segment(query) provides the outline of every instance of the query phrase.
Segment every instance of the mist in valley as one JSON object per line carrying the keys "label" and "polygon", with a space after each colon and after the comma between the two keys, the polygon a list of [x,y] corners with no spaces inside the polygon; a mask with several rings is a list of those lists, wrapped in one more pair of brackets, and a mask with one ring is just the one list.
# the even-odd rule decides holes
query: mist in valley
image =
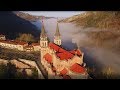
{"label": "mist in valley", "polygon": [[[120,45],[119,41],[120,41],[119,33],[116,31],[111,32],[107,30],[100,30],[93,28],[89,28],[85,29],[78,27],[77,28],[74,24],[68,23],[59,23],[59,29],[61,34],[62,42],[62,46],[66,48],[67,50],[71,50],[77,47],[83,52],[84,52],[84,62],[85,62],[87,67],[92,68],[94,67],[96,70],[96,72],[98,72],[102,71],[106,68],[111,68],[112,72],[114,72],[114,74],[119,75],[120,73],[120,52],[119,47]],[[43,21],[45,22],[44,23],[45,29],[47,33],[49,39],[53,42],[55,32],[57,23],[57,20],[55,19],[47,19]],[[104,36],[101,36],[102,35]],[[118,36],[115,36],[116,35]],[[115,37],[112,37],[113,36]]]}

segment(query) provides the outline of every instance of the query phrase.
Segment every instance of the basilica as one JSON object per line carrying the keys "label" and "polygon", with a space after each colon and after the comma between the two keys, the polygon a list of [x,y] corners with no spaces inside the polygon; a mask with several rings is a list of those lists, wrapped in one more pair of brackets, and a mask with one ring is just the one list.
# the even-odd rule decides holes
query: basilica
{"label": "basilica", "polygon": [[57,24],[56,33],[55,31],[54,38],[53,37],[54,41],[55,42],[52,42],[48,41],[48,39],[44,26],[43,22],[42,20],[42,25],[40,37],[40,58],[41,56],[40,62],[41,62],[43,66],[46,70],[48,74],[48,79],[87,79],[88,77],[87,68],[86,70],[86,65],[83,61],[83,59],[84,53],[79,50],[80,49],[75,49],[71,51],[69,51],[65,49],[62,47],[62,43],[61,36],[59,28],[58,23]]}

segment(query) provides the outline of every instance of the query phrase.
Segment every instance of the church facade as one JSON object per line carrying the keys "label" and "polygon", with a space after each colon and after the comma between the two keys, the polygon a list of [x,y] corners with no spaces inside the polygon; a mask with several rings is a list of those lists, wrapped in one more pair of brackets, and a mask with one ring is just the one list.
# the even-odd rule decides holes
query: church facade
{"label": "church facade", "polygon": [[87,69],[85,67],[85,62],[84,64],[83,59],[84,53],[82,52],[78,49],[70,51],[66,50],[62,47],[62,43],[61,36],[59,29],[58,22],[57,24],[56,33],[55,31],[54,38],[54,42],[49,42],[48,39],[43,23],[42,22],[42,26],[40,38],[40,54],[41,60],[40,60],[42,64],[46,70],[48,74],[48,79],[87,79],[88,77]]}

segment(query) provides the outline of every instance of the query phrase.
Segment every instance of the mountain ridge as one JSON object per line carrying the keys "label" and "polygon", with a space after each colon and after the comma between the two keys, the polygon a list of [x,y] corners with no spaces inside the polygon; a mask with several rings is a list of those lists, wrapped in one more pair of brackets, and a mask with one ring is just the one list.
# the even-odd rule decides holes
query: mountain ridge
{"label": "mountain ridge", "polygon": [[26,12],[18,11],[14,11],[13,14],[14,12],[17,16],[29,21],[33,21],[31,22],[36,21],[40,19],[41,21],[42,18],[47,19],[54,18],[56,17],[48,17],[41,15],[43,16],[38,16],[32,15]]}
{"label": "mountain ridge", "polygon": [[60,22],[71,23],[69,22],[73,23],[78,26],[83,26],[85,28],[89,27],[93,27],[103,29],[120,29],[120,12],[118,11],[89,11],[85,12],[81,14],[70,17],[59,21]]}
{"label": "mountain ridge", "polygon": [[80,47],[98,48],[102,48],[110,50],[114,52],[115,53],[119,53],[120,55],[120,12],[118,11],[87,11],[87,12],[77,15],[61,20],[58,22],[68,23],[72,23],[76,25],[79,29],[79,32],[78,30],[76,34],[75,32],[75,37],[77,37],[80,39],[76,40],[76,41]]}
{"label": "mountain ridge", "polygon": [[19,33],[27,33],[31,34],[36,37],[38,37],[40,33],[40,29],[39,31],[35,25],[34,25],[29,21],[17,16],[14,12],[10,11],[2,11],[4,12],[0,12],[0,29],[1,27],[0,33],[6,35],[7,38],[10,39],[16,39],[17,36],[18,38]]}

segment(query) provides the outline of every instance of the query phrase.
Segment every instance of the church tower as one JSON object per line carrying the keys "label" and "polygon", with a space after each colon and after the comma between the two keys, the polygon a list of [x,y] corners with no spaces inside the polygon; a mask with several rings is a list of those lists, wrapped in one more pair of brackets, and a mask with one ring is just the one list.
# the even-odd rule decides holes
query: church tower
{"label": "church tower", "polygon": [[40,46],[41,48],[45,48],[48,47],[48,41],[47,37],[44,26],[43,21],[42,19],[42,25],[40,38]]}
{"label": "church tower", "polygon": [[42,24],[40,38],[40,59],[41,57],[40,61],[45,68],[46,64],[44,59],[44,55],[48,52],[48,43],[47,34],[46,34],[43,22],[43,18],[42,20]]}
{"label": "church tower", "polygon": [[57,26],[54,38],[54,43],[60,46],[61,44],[61,36],[59,30],[58,22],[57,21]]}

